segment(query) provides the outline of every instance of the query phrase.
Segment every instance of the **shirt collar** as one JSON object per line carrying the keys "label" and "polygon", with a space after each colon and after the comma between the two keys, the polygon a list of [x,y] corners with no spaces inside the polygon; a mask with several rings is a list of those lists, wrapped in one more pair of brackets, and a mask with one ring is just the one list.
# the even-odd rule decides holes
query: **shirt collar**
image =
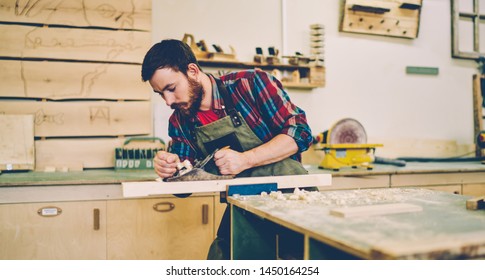
{"label": "shirt collar", "polygon": [[215,110],[223,110],[222,96],[221,96],[216,82],[216,78],[212,76],[214,75],[208,74],[209,77],[212,85],[212,95],[213,99],[212,104],[212,108]]}

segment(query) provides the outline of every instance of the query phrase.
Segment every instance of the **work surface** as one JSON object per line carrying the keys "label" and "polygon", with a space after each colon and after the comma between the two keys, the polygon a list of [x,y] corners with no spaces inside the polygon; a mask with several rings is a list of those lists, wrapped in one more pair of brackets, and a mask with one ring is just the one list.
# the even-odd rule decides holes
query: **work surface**
{"label": "work surface", "polygon": [[[93,170],[66,172],[35,172],[31,171],[27,172],[5,172],[0,174],[0,187],[17,186],[46,186],[75,184],[119,184],[123,182],[153,181],[158,177],[153,170],[127,170],[117,171],[110,169],[102,169],[98,170]],[[334,177],[347,176],[358,176],[390,174],[424,174],[428,173],[471,172],[485,172],[485,165],[478,162],[463,162],[459,163],[408,163],[406,167],[399,167],[388,165],[380,165],[376,164],[374,170],[368,170],[360,168],[354,169],[350,168],[342,168],[339,172],[320,169],[316,166],[305,166],[309,171],[310,174],[330,174]]]}
{"label": "work surface", "polygon": [[[359,258],[370,259],[456,259],[485,257],[485,211],[469,211],[465,209],[465,201],[469,197],[422,189],[406,188],[315,192],[303,194],[290,200],[291,193],[276,197],[255,195],[249,196],[229,197],[228,201],[238,212],[242,209],[300,234],[307,238],[336,248]],[[330,210],[337,208],[382,204],[406,203],[421,207],[423,211],[395,214],[381,213],[380,215],[346,218],[330,215]],[[309,255],[315,254],[310,247]]]}

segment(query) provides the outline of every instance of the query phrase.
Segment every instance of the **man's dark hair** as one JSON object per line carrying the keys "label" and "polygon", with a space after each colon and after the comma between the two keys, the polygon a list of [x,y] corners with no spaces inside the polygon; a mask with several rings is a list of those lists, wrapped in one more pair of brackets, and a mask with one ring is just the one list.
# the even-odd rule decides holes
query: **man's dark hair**
{"label": "man's dark hair", "polygon": [[141,71],[142,79],[145,82],[149,80],[157,69],[166,68],[170,68],[176,71],[180,71],[186,75],[189,63],[195,63],[201,69],[194,54],[190,47],[185,43],[179,40],[167,39],[153,45],[144,58]]}

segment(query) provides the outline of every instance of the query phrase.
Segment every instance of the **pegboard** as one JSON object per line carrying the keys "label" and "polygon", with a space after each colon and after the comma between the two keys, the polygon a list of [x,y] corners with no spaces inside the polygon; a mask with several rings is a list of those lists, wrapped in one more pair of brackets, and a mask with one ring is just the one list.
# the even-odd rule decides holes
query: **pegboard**
{"label": "pegboard", "polygon": [[347,32],[398,37],[409,38],[417,38],[419,29],[420,14],[422,6],[422,0],[406,0],[402,1],[396,0],[341,0],[341,14],[340,31]]}

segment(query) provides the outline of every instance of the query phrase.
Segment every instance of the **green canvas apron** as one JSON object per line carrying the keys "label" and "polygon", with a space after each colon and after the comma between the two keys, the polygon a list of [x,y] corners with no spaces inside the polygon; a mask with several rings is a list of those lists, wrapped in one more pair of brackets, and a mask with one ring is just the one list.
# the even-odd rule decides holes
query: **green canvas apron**
{"label": "green canvas apron", "polygon": [[[224,101],[226,116],[209,124],[195,128],[195,135],[198,148],[205,158],[206,156],[216,148],[220,148],[229,145],[231,149],[243,152],[259,146],[263,143],[255,134],[247,124],[239,112],[236,111],[231,98],[225,87],[220,80],[216,79],[219,91]],[[307,174],[308,172],[299,161],[290,158],[274,163],[249,169],[236,176],[237,177],[246,177],[267,176],[288,175]],[[230,233],[229,206],[225,212],[218,231],[216,240],[212,244],[208,255],[208,259],[230,259]],[[206,166],[206,171],[216,174],[220,173],[215,165]]]}

